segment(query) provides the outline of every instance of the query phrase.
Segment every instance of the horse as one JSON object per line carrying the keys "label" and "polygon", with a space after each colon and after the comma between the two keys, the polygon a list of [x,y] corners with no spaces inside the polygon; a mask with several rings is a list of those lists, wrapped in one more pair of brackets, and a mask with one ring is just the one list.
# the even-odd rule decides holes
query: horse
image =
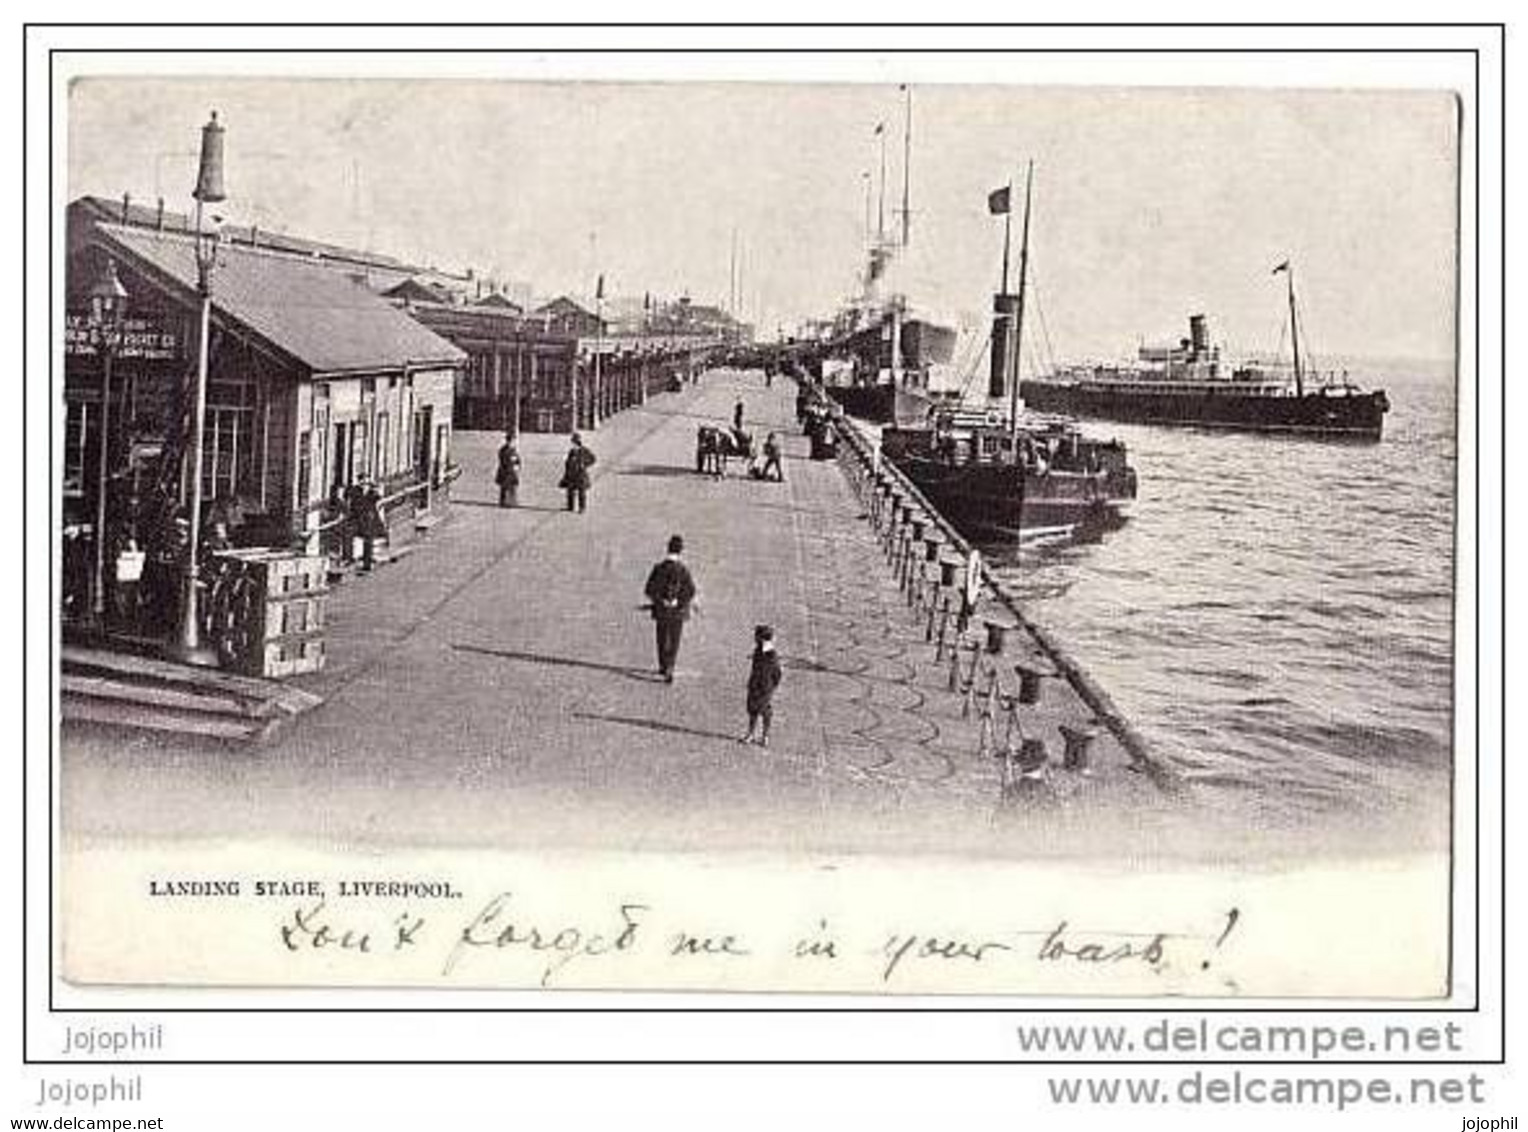
{"label": "horse", "polygon": [[752,460],[755,455],[755,446],[751,435],[741,430],[734,430],[712,425],[702,425],[697,428],[696,472],[718,478],[725,475],[729,458],[740,457]]}

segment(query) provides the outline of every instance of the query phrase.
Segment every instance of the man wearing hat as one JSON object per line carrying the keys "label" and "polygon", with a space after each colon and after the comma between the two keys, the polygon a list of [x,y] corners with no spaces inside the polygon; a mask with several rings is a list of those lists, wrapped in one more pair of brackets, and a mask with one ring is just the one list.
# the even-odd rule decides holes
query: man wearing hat
{"label": "man wearing hat", "polygon": [[650,603],[656,631],[656,643],[659,672],[665,682],[672,683],[684,624],[696,595],[696,589],[692,576],[682,560],[684,541],[681,535],[675,534],[668,541],[666,557],[655,565],[650,572],[644,591]]}
{"label": "man wearing hat", "polygon": [[589,469],[595,462],[595,456],[583,443],[580,435],[576,432],[571,435],[570,448],[565,459],[564,472],[559,484],[566,492],[566,510],[581,513],[585,511],[590,483]]}
{"label": "man wearing hat", "polygon": [[495,481],[499,488],[499,507],[504,508],[512,508],[517,506],[517,497],[522,461],[516,442],[516,435],[512,429],[505,433],[505,439],[498,452],[498,464]]}

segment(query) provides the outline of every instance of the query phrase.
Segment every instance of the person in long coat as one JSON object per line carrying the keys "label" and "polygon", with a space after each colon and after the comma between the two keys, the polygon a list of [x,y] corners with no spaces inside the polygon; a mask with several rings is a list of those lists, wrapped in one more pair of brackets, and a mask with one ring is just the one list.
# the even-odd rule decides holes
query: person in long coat
{"label": "person in long coat", "polygon": [[665,682],[672,684],[684,626],[697,593],[692,575],[682,560],[684,541],[681,535],[675,534],[668,540],[666,558],[655,564],[650,573],[643,591],[650,604],[654,623],[659,674]]}
{"label": "person in long coat", "polygon": [[499,449],[495,481],[499,488],[499,507],[504,508],[512,508],[517,506],[517,497],[522,459],[518,451],[515,434],[511,431],[506,433],[505,441]]}
{"label": "person in long coat", "polygon": [[381,497],[374,481],[367,481],[359,495],[355,525],[362,542],[362,554],[361,571],[371,571],[374,566],[374,550],[376,540],[387,536],[387,527],[381,511]]}
{"label": "person in long coat", "polygon": [[587,495],[590,485],[589,469],[596,461],[594,454],[584,446],[580,434],[574,433],[571,438],[571,445],[565,460],[563,475],[559,485],[566,491],[566,510],[584,512],[587,504]]}

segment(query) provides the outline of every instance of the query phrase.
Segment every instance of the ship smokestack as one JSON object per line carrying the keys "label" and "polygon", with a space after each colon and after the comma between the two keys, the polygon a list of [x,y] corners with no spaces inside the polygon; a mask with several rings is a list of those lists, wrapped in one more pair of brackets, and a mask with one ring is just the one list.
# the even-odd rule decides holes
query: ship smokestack
{"label": "ship smokestack", "polygon": [[1209,347],[1209,338],[1206,315],[1197,314],[1190,316],[1190,338],[1194,357],[1202,357],[1208,353]]}
{"label": "ship smokestack", "polygon": [[991,341],[991,360],[989,384],[989,396],[994,399],[1001,399],[1009,395],[1007,387],[1018,307],[1018,296],[1014,294],[993,294],[993,319]]}

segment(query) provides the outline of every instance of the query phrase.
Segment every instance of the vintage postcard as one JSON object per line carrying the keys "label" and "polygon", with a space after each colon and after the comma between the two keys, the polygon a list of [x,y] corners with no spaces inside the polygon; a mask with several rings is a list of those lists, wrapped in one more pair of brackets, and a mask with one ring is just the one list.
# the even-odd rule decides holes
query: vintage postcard
{"label": "vintage postcard", "polygon": [[56,88],[52,374],[27,377],[49,399],[53,561],[57,972],[76,996],[101,988],[378,987],[1450,1001],[1461,990],[1454,887],[1479,769],[1464,710],[1475,615],[1460,556],[1473,560],[1474,362],[1463,358],[1464,132],[1460,92],[1440,85],[1009,81],[886,64],[851,80],[436,75],[372,58],[361,73],[226,70],[211,55],[194,71],[73,63]]}

